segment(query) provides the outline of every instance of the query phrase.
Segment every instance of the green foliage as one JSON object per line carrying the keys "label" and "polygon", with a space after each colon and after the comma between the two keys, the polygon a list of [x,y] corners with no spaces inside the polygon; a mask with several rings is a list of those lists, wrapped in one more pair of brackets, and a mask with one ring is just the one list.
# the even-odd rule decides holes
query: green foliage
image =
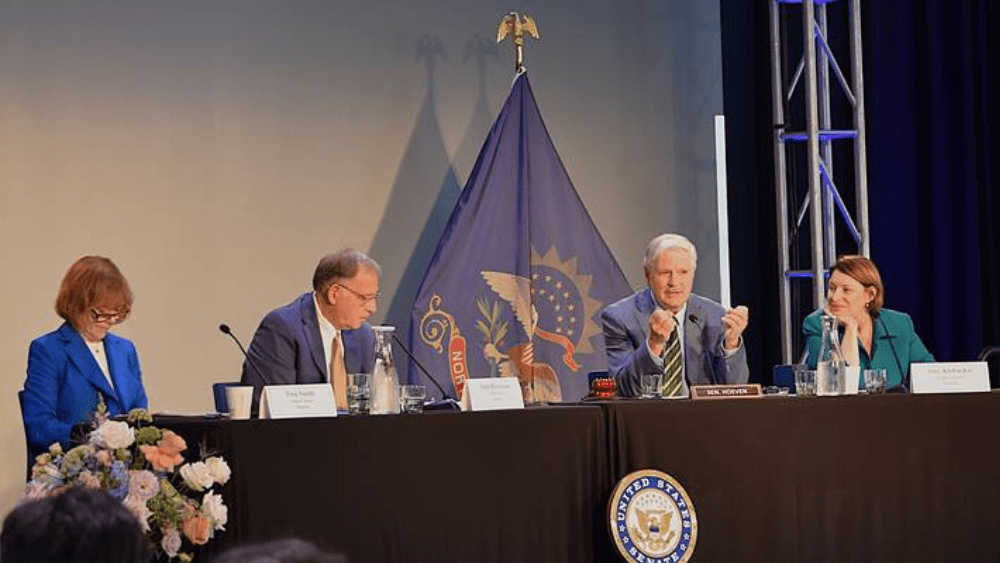
{"label": "green foliage", "polygon": [[136,429],[135,434],[136,443],[140,445],[152,445],[157,443],[163,436],[163,431],[155,427],[144,427]]}

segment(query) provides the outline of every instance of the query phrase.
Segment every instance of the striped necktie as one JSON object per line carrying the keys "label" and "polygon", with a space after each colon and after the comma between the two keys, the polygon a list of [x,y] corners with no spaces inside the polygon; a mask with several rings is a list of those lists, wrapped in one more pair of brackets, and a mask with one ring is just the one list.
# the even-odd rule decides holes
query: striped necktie
{"label": "striped necktie", "polygon": [[675,324],[675,328],[666,344],[664,356],[664,374],[663,385],[661,389],[661,395],[667,397],[680,395],[682,388],[682,373],[683,369],[680,339],[677,333],[683,328],[674,317]]}

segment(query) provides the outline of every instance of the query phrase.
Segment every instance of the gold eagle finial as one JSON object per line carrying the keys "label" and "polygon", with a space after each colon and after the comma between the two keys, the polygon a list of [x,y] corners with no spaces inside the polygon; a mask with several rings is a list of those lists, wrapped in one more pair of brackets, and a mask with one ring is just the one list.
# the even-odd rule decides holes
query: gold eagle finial
{"label": "gold eagle finial", "polygon": [[512,41],[515,47],[515,70],[517,74],[524,71],[523,57],[524,35],[526,33],[537,40],[539,35],[534,18],[528,14],[521,16],[516,12],[512,11],[505,15],[501,22],[498,30],[497,39],[498,43],[504,40],[508,35],[512,35]]}

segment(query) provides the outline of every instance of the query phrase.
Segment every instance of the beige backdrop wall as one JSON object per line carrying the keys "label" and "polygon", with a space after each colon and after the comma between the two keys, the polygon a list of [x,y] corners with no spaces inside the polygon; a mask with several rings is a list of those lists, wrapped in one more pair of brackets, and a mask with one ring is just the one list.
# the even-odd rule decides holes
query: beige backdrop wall
{"label": "beige backdrop wall", "polygon": [[[192,0],[0,2],[0,315],[0,515],[14,505],[23,483],[24,443],[16,395],[24,380],[28,342],[61,324],[51,308],[60,280],[69,264],[84,253],[113,257],[130,281],[137,296],[132,317],[115,331],[137,343],[153,409],[197,413],[211,410],[210,383],[239,376],[241,356],[216,327],[226,321],[246,343],[264,313],[307,290],[317,258],[347,244],[370,252],[384,265],[385,308],[410,285],[402,280],[430,259],[425,240],[446,218],[513,79],[510,45],[495,46],[496,25],[509,2],[448,0],[292,1]],[[588,210],[634,286],[642,285],[641,253],[649,237],[664,231],[684,231],[700,246],[699,292],[718,296],[712,115],[722,111],[718,5],[708,1],[535,0],[522,6],[537,18],[543,40],[527,44],[528,69],[543,117]]]}

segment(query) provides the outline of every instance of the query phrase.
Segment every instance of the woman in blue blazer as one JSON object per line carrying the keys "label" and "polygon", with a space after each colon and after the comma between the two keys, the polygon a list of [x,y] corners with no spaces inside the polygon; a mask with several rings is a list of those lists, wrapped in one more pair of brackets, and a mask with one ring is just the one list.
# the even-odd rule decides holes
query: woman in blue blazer
{"label": "woman in blue blazer", "polygon": [[109,333],[111,327],[125,320],[129,315],[133,301],[133,295],[125,278],[111,260],[97,256],[85,256],[76,261],[64,276],[56,302],[56,313],[66,321],[58,329],[33,340],[30,344],[22,407],[22,413],[30,452],[34,455],[45,451],[55,441],[68,448],[72,426],[89,421],[101,399],[106,403],[110,416],[125,413],[134,408],[147,408],[148,402],[142,383],[140,366],[133,342]]}
{"label": "woman in blue blazer", "polygon": [[865,256],[841,256],[830,269],[826,306],[806,317],[802,325],[808,351],[807,365],[815,370],[822,340],[821,315],[826,314],[835,316],[843,330],[842,350],[849,365],[859,365],[862,371],[858,384],[863,387],[863,369],[886,369],[887,387],[904,389],[910,363],[933,362],[934,358],[916,334],[912,320],[907,314],[883,308],[885,290],[877,266]]}

